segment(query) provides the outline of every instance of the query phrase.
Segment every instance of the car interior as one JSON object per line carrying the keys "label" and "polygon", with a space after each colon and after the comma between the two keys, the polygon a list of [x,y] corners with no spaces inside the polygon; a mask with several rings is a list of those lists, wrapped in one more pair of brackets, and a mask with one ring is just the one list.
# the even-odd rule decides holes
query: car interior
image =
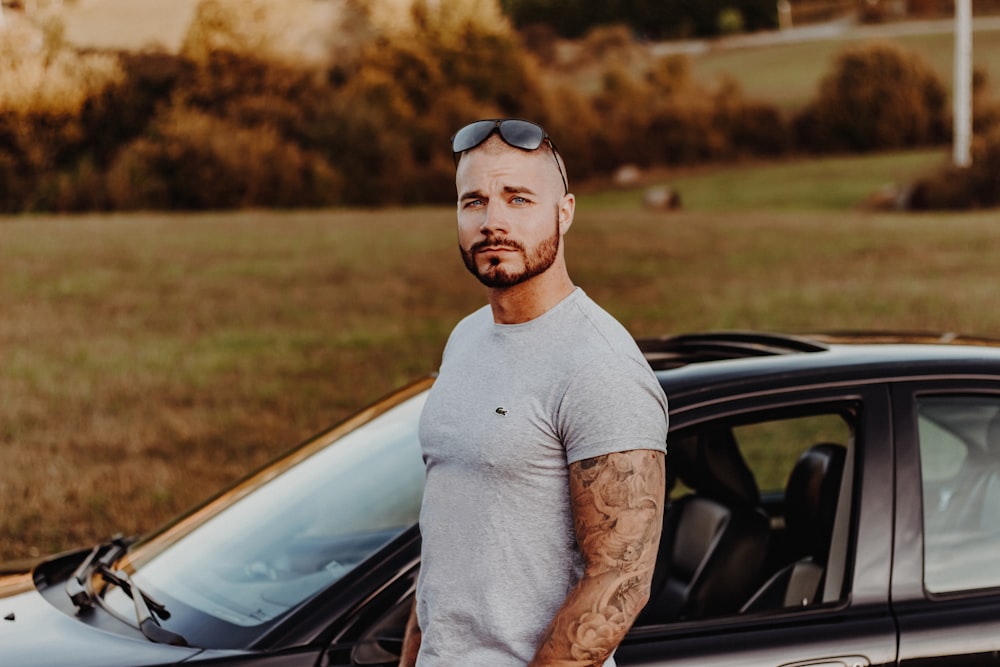
{"label": "car interior", "polygon": [[[758,613],[807,607],[841,598],[850,510],[850,484],[844,484],[853,432],[850,410],[818,416],[793,416],[786,419],[771,416],[759,423],[709,423],[671,435],[668,457],[669,497],[650,600],[637,622],[637,627],[736,614]],[[768,455],[754,466],[747,463],[747,453]],[[761,490],[755,466],[768,478],[764,494]],[[774,439],[795,433],[782,446],[774,446]],[[775,478],[784,471],[784,483],[775,488]],[[767,438],[754,438],[754,430],[768,432]],[[838,442],[825,441],[828,435],[839,435]],[[750,432],[746,447],[739,436]]]}

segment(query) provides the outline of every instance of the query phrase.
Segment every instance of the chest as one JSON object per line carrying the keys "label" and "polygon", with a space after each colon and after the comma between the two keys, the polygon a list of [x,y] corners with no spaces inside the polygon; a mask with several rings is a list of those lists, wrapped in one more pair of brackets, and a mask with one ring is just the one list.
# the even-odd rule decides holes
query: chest
{"label": "chest", "polygon": [[428,468],[444,465],[472,468],[484,474],[508,472],[528,475],[533,471],[565,470],[566,460],[560,424],[560,404],[564,389],[565,373],[552,366],[518,363],[502,356],[474,354],[452,355],[443,363],[439,377],[432,389],[421,418],[420,438]]}

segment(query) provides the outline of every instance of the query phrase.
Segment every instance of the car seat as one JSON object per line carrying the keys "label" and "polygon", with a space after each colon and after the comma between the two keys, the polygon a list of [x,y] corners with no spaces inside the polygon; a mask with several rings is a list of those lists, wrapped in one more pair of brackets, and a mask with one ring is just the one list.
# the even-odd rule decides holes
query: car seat
{"label": "car seat", "polygon": [[737,612],[742,604],[760,583],[770,535],[769,520],[760,506],[760,493],[752,473],[746,464],[729,427],[716,427],[669,443],[667,456],[668,486],[678,479],[691,489],[690,493],[667,506],[649,602],[638,620],[638,624],[654,624]]}
{"label": "car seat", "polygon": [[790,473],[785,492],[785,525],[789,540],[793,546],[792,561],[771,576],[744,606],[741,611],[746,612],[810,605],[815,602],[825,576],[846,457],[846,449],[842,444],[822,443],[813,446],[802,454]]}

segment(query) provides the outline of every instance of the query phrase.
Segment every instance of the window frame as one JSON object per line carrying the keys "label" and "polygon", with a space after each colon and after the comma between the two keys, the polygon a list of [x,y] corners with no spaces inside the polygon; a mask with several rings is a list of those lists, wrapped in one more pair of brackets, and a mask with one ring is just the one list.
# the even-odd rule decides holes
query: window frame
{"label": "window frame", "polygon": [[671,434],[706,421],[747,419],[775,415],[816,412],[850,403],[862,405],[856,420],[855,439],[856,457],[853,468],[853,506],[851,514],[850,537],[845,555],[844,599],[838,603],[818,604],[805,608],[726,616],[633,628],[619,650],[621,665],[654,658],[662,665],[708,664],[715,665],[739,664],[756,667],[806,660],[828,660],[833,655],[858,655],[859,650],[876,664],[893,664],[896,656],[896,634],[889,601],[892,536],[892,511],[866,511],[870,508],[892,508],[892,487],[879,483],[864,484],[865,480],[892,480],[893,450],[888,387],[883,381],[803,385],[765,391],[749,391],[741,395],[692,404],[677,399],[671,405]]}

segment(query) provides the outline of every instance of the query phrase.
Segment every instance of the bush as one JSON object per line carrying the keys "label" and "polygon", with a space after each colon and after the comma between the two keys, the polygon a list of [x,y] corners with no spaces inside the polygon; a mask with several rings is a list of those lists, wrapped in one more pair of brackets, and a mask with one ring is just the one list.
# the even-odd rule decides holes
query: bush
{"label": "bush", "polygon": [[52,174],[46,174],[39,179],[37,187],[28,202],[27,208],[37,210],[48,210],[62,212],[77,212],[107,210],[109,206],[105,185],[105,176],[103,171],[97,168],[89,158],[84,157],[74,167]]}
{"label": "bush", "polygon": [[8,152],[0,148],[0,212],[9,213],[23,210],[25,202],[31,190],[31,183],[19,167],[18,160]]}
{"label": "bush", "polygon": [[640,79],[623,69],[612,69],[605,73],[602,91],[593,102],[602,126],[597,167],[608,173],[623,164],[633,163],[643,166],[662,164],[688,164],[761,152],[768,155],[781,155],[789,149],[787,125],[776,108],[745,100],[738,86],[732,81],[723,81],[714,91],[699,84],[692,75],[690,60],[685,56],[670,56],[658,60]]}
{"label": "bush", "polygon": [[1000,206],[1000,127],[995,127],[987,135],[977,137],[972,146],[972,165],[966,168],[951,166],[943,168],[936,173],[920,179],[913,185],[909,206],[915,210],[925,210],[991,208]]}
{"label": "bush", "polygon": [[361,51],[349,69],[338,68],[339,77],[321,108],[308,122],[303,139],[320,150],[329,163],[351,177],[348,201],[355,204],[418,203],[448,201],[454,199],[453,164],[447,146],[452,131],[476,118],[496,116],[526,116],[544,121],[548,107],[546,91],[539,70],[504,21],[488,23],[473,11],[475,3],[455,3],[434,11],[418,3],[416,10],[404,26],[378,38]]}
{"label": "bush", "polygon": [[792,151],[793,145],[788,124],[778,109],[769,104],[745,100],[740,97],[727,102],[724,92],[716,95],[713,116],[714,125],[724,129],[727,138],[728,148],[726,152],[729,157],[754,156],[764,156],[775,157],[785,155]]}
{"label": "bush", "polygon": [[832,72],[822,79],[817,97],[795,120],[796,134],[802,147],[816,151],[844,150],[863,151],[917,146],[943,142],[948,138],[948,115],[946,89],[936,73],[921,57],[891,43],[871,43],[843,51],[837,58]]}
{"label": "bush", "polygon": [[65,47],[58,24],[50,23],[42,31],[25,22],[15,22],[5,28],[0,45],[0,183],[0,208],[7,211],[36,207],[45,199],[38,191],[42,180],[49,180],[48,189],[54,189],[55,175],[77,163],[90,146],[88,115],[96,100],[123,82],[124,76],[118,57],[108,54],[79,53]]}
{"label": "bush", "polygon": [[139,53],[123,53],[118,55],[124,75],[121,80],[90,97],[84,104],[80,121],[86,137],[85,154],[97,169],[106,169],[122,146],[142,134],[154,119],[159,109],[171,96],[179,83],[191,81],[193,69],[187,61],[163,53],[143,52]]}
{"label": "bush", "polygon": [[975,134],[987,135],[994,127],[1000,126],[1000,103],[992,96],[991,85],[987,71],[977,67],[973,69],[973,130]]}
{"label": "bush", "polygon": [[274,129],[266,126],[242,127],[192,109],[174,108],[157,121],[154,132],[129,144],[117,158],[108,173],[108,191],[111,202],[117,208],[207,209],[264,206],[316,206],[337,204],[342,200],[343,178],[317,155],[287,141]]}
{"label": "bush", "polygon": [[328,93],[326,83],[318,72],[310,68],[292,66],[280,62],[264,60],[253,55],[227,51],[215,51],[187,67],[185,79],[179,82],[173,93],[174,102],[222,116],[238,116],[245,101],[265,99],[296,108],[295,115],[306,113],[316,105],[317,99]]}

